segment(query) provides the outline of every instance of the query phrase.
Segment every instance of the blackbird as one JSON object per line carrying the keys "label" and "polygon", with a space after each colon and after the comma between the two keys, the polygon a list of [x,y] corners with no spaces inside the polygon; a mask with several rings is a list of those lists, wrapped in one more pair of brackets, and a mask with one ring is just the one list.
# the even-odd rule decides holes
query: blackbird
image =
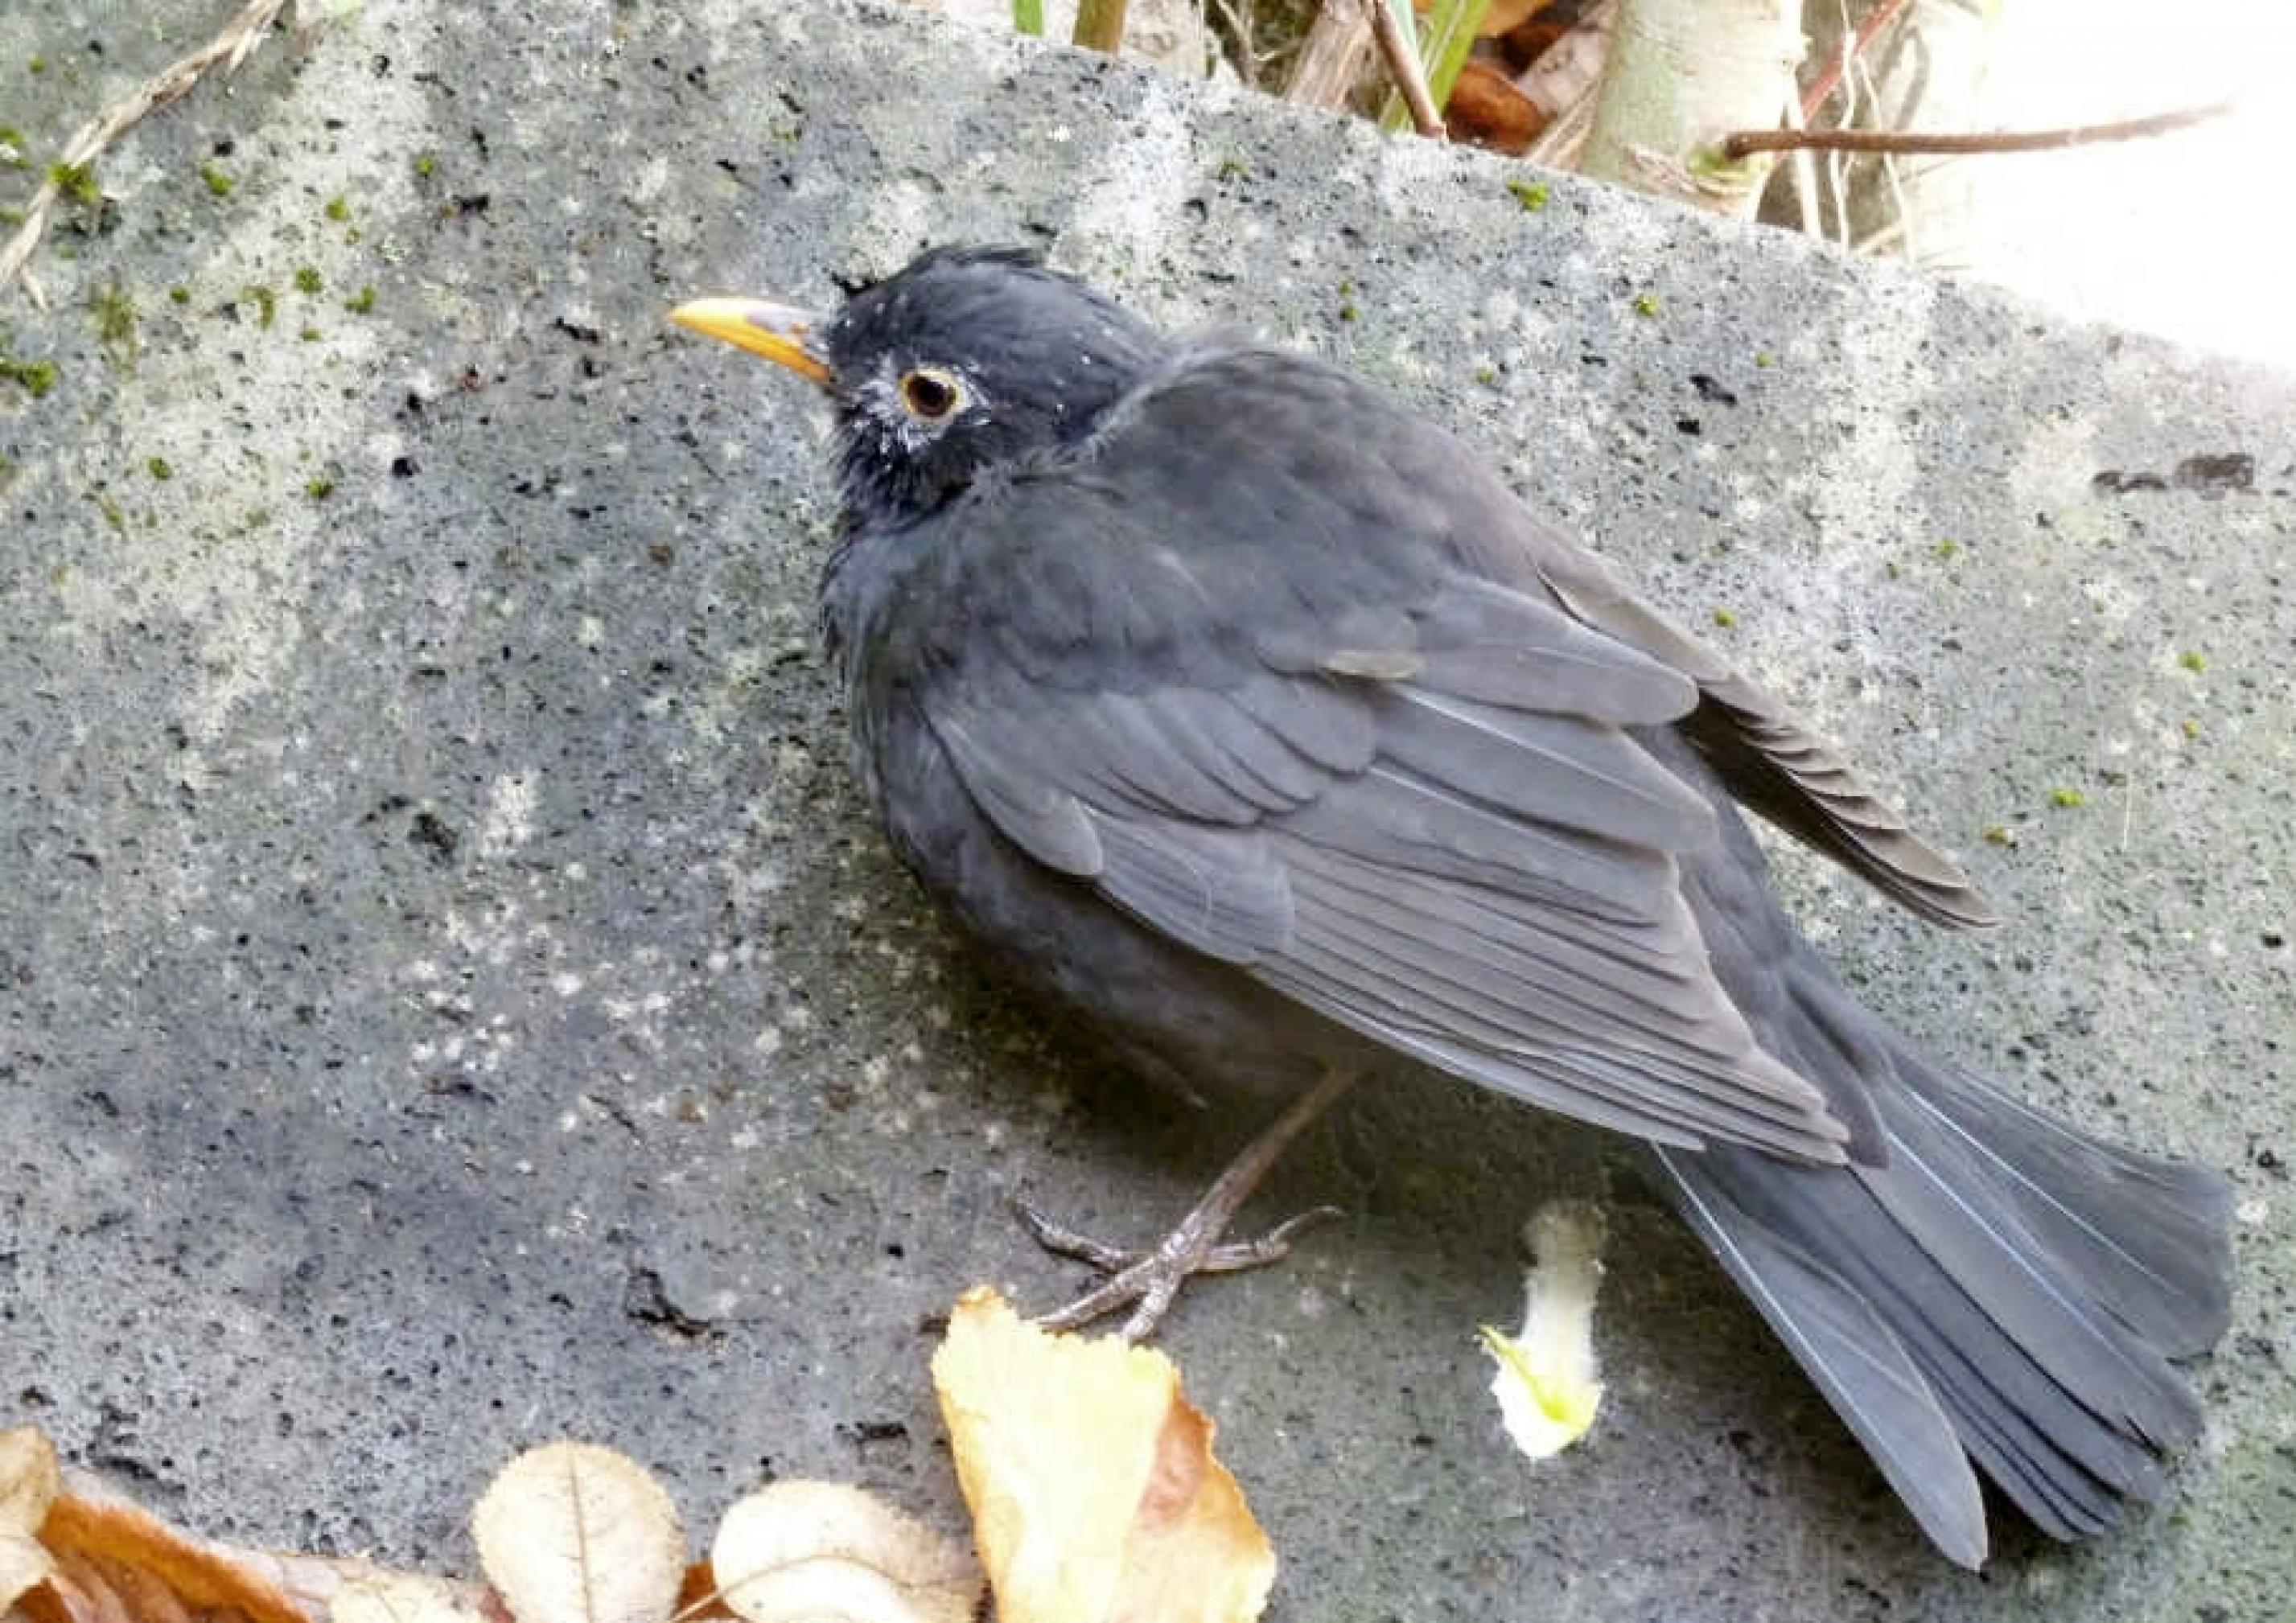
{"label": "blackbird", "polygon": [[674,318],[796,370],[832,396],[844,530],[822,578],[824,624],[847,684],[857,768],[899,856],[1016,972],[1082,1011],[1144,1070],[1282,1113],[1169,1239],[1143,1255],[1084,1246],[1113,1276],[1062,1321],[1133,1305],[1132,1333],[1150,1330],[1185,1274],[1275,1256],[1283,1242],[1223,1245],[1226,1225],[1285,1143],[1359,1076],[1406,1061],[1647,1141],[1659,1180],[1948,1557],[1974,1568],[1988,1550],[1979,1469],[2051,1536],[2092,1536],[2162,1488],[2164,1455],[2197,1434],[2199,1405],[2170,1360],[2210,1347],[2230,1316],[2229,1187],[2216,1173],[2104,1143],[1916,1049],[1856,1001],[1780,908],[1739,807],[1758,813],[1931,922],[1970,929],[1997,921],[1984,896],[1774,695],[1644,603],[1597,558],[1539,519],[1466,446],[1371,387],[1310,357],[1221,337],[1176,341],[1022,251],[937,249],[824,316],[752,299],[701,299]]}

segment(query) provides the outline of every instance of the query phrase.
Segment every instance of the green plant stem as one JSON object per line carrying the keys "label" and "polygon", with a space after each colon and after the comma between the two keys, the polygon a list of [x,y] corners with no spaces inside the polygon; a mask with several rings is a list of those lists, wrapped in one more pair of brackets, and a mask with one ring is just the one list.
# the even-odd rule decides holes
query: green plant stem
{"label": "green plant stem", "polygon": [[[1419,53],[1424,65],[1427,91],[1435,109],[1444,108],[1477,37],[1491,0],[1435,0],[1419,30]],[[1415,127],[1412,111],[1399,90],[1390,92],[1382,110],[1381,123],[1385,129],[1397,130]]]}
{"label": "green plant stem", "polygon": [[1075,45],[1112,54],[1118,51],[1122,40],[1126,11],[1126,0],[1080,0],[1072,41]]}

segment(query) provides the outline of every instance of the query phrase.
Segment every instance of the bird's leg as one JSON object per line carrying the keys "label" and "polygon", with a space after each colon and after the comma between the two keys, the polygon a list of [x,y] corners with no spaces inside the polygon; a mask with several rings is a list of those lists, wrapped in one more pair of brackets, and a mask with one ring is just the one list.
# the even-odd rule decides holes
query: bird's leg
{"label": "bird's leg", "polygon": [[1152,1335],[1187,1278],[1198,1274],[1234,1271],[1269,1264],[1287,1256],[1292,1237],[1313,1222],[1340,1216],[1336,1209],[1323,1206],[1298,1215],[1253,1241],[1222,1243],[1224,1234],[1238,1211],[1290,1146],[1362,1077],[1359,1068],[1327,1068],[1318,1080],[1242,1151],[1175,1228],[1151,1249],[1135,1251],[1110,1246],[1057,1225],[1025,1204],[1015,1203],[1021,1219],[1039,1243],[1054,1251],[1083,1260],[1109,1276],[1100,1286],[1037,1322],[1052,1330],[1072,1330],[1127,1306],[1133,1307],[1120,1334],[1128,1341]]}

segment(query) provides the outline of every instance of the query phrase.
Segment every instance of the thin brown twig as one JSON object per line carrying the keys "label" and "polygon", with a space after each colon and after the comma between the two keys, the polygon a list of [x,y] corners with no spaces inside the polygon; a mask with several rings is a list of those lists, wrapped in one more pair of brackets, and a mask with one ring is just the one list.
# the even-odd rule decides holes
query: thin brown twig
{"label": "thin brown twig", "polygon": [[1801,105],[1804,122],[1813,118],[1838,86],[1849,64],[1870,48],[1875,39],[1905,9],[1910,0],[1880,0],[1861,21],[1849,43],[1826,63],[1803,95]]}
{"label": "thin brown twig", "polygon": [[93,119],[74,135],[26,207],[21,225],[0,251],[0,293],[19,278],[35,306],[45,306],[45,295],[27,267],[59,199],[71,181],[144,118],[187,94],[208,70],[220,64],[226,74],[236,70],[258,45],[289,0],[251,0],[207,44],[160,71]]}
{"label": "thin brown twig", "polygon": [[1414,44],[1406,37],[1387,0],[1364,0],[1369,10],[1374,36],[1420,135],[1444,139],[1447,130],[1428,86]]}
{"label": "thin brown twig", "polygon": [[1736,132],[1723,137],[1719,146],[1724,158],[1734,161],[1761,152],[1823,151],[1866,153],[1950,155],[2046,151],[2157,135],[2187,127],[2229,112],[2230,102],[2125,120],[2043,130],[1958,134],[1898,131],[1779,129]]}

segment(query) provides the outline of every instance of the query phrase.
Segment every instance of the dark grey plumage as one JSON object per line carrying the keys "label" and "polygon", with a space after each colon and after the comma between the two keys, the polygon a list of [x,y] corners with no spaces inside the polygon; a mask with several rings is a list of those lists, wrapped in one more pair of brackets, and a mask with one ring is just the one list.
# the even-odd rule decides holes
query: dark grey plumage
{"label": "dark grey plumage", "polygon": [[1400,1053],[1513,1096],[1648,1139],[1683,1210],[1842,1414],[1940,1549],[1974,1565],[1987,1547],[1973,1461],[2051,1534],[2090,1534],[2160,1488],[2160,1455],[2195,1435],[2199,1411],[2169,1359],[2209,1346],[2228,1316],[2227,1191],[2215,1176],[2107,1147],[1918,1053],[1854,1001],[1777,907],[1734,799],[1829,855],[1924,917],[1963,927],[1993,921],[1987,901],[1770,694],[1640,602],[1592,555],[1540,523],[1461,445],[1373,390],[1309,358],[1241,346],[1168,344],[1096,293],[1010,256],[939,251],[852,299],[820,339],[839,405],[848,534],[824,579],[824,616],[849,676],[858,764],[904,858],[1017,967],[1107,1023],[1135,1053],[1194,1082],[1292,1090],[1317,1068]]}

